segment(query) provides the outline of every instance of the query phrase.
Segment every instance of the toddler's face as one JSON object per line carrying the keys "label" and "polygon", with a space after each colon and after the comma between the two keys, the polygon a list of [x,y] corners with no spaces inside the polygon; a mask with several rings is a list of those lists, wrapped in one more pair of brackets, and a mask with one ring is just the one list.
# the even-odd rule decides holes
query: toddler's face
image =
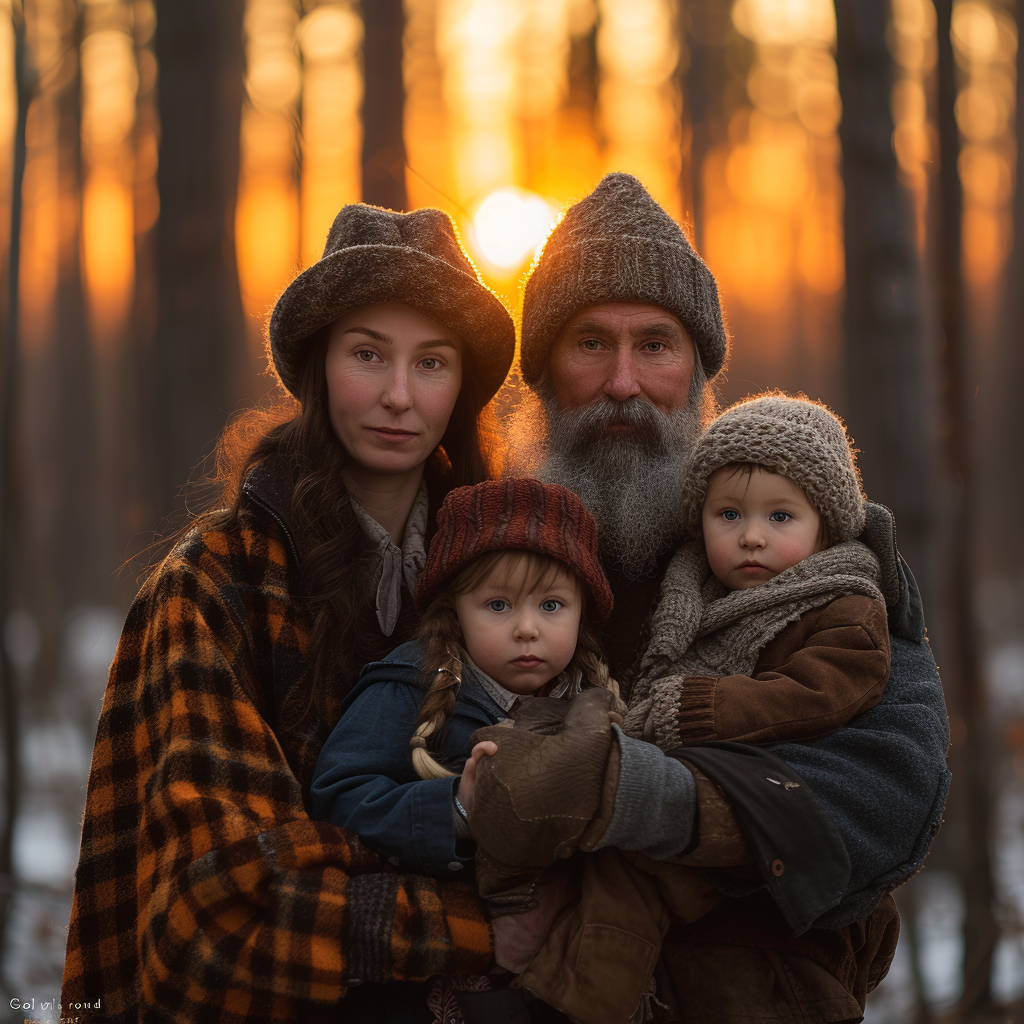
{"label": "toddler's face", "polygon": [[582,608],[582,595],[576,578],[567,570],[561,569],[548,575],[528,593],[522,585],[523,574],[515,572],[482,583],[473,590],[456,597],[456,609],[469,655],[479,667],[507,690],[522,695],[532,694],[558,675],[571,661],[576,647]]}
{"label": "toddler's face", "polygon": [[724,466],[713,473],[709,480],[702,512],[702,522],[707,556],[712,571],[722,584],[732,590],[747,589],[773,577],[824,547],[821,517],[801,488],[787,478],[759,467]]}

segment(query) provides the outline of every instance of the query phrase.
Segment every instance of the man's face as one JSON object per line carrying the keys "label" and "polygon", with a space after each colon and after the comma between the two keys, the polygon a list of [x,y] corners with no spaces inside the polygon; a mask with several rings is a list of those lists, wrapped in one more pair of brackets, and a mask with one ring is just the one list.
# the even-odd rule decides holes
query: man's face
{"label": "man's face", "polygon": [[640,578],[653,572],[658,557],[677,543],[682,531],[682,495],[688,458],[700,430],[707,391],[691,339],[675,316],[649,303],[601,303],[582,309],[561,331],[551,351],[547,375],[538,387],[548,421],[545,459],[539,471],[540,478],[566,486],[582,499],[598,522],[604,563],[618,567],[629,577]]}
{"label": "man's face", "polygon": [[687,403],[695,361],[694,345],[687,331],[673,314],[654,304],[609,302],[588,306],[577,312],[559,333],[550,351],[548,373],[553,399],[561,409],[577,409],[605,397],[621,402],[636,398],[645,399],[662,412],[672,413]]}

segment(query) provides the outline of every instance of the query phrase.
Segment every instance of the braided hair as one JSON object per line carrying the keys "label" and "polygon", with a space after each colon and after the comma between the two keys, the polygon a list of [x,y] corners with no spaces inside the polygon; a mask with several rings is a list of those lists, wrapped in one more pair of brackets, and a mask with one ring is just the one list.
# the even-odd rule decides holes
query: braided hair
{"label": "braided hair", "polygon": [[[454,711],[463,676],[463,651],[465,640],[456,610],[456,598],[498,578],[507,582],[521,565],[523,571],[520,583],[520,593],[528,593],[548,585],[558,572],[567,570],[565,564],[550,556],[526,550],[500,550],[485,553],[472,560],[434,599],[422,617],[416,637],[424,651],[422,671],[427,688],[410,741],[414,770],[421,779],[448,778],[457,774],[434,758],[446,725]],[[565,671],[579,674],[584,683],[606,689],[619,696],[618,684],[611,676],[587,616],[586,589],[580,584],[583,607],[575,652]]]}

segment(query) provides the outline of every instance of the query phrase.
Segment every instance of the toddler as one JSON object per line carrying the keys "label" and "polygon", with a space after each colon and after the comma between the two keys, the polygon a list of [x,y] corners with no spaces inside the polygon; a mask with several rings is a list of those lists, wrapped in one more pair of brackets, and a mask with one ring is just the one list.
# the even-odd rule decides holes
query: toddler
{"label": "toddler", "polygon": [[[468,827],[476,765],[481,757],[496,750],[494,743],[471,744],[470,736],[480,727],[498,723],[538,696],[569,699],[586,689],[600,688],[578,704],[582,707],[597,697],[608,746],[614,742],[607,712],[622,703],[593,637],[592,625],[606,620],[612,605],[611,592],[598,560],[596,525],[581,501],[567,489],[529,479],[507,479],[457,489],[449,494],[438,513],[438,526],[416,594],[423,613],[417,640],[397,648],[383,661],[365,667],[319,757],[311,788],[312,816],[355,831],[365,843],[402,871],[450,880],[466,879],[474,872],[474,848]],[[437,1019],[451,1019],[451,984],[436,986],[430,997]]]}
{"label": "toddler", "polygon": [[[889,674],[888,628],[877,557],[857,539],[866,521],[859,477],[843,425],[825,406],[773,392],[738,403],[716,418],[697,443],[689,467],[684,503],[690,541],[675,554],[665,576],[625,722],[625,732],[686,757],[685,746],[723,739],[758,744],[812,739],[832,731],[879,701]],[[581,901],[574,911],[557,920],[545,946],[517,982],[584,1024],[617,1024],[644,1017],[643,993],[652,994],[651,976],[670,918],[692,923],[722,898],[696,870],[606,848],[585,860]],[[878,961],[892,955],[894,911],[890,899],[877,913],[885,917],[874,933],[880,947],[855,967],[879,977]]]}

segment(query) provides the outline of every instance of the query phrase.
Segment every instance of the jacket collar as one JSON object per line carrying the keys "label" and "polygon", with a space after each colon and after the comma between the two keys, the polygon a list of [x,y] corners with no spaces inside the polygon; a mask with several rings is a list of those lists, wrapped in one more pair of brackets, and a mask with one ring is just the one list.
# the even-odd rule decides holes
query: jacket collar
{"label": "jacket collar", "polygon": [[299,558],[291,517],[291,502],[294,483],[289,466],[280,455],[270,455],[250,470],[242,487],[243,494],[249,502],[273,520],[281,530],[293,564],[298,566]]}

